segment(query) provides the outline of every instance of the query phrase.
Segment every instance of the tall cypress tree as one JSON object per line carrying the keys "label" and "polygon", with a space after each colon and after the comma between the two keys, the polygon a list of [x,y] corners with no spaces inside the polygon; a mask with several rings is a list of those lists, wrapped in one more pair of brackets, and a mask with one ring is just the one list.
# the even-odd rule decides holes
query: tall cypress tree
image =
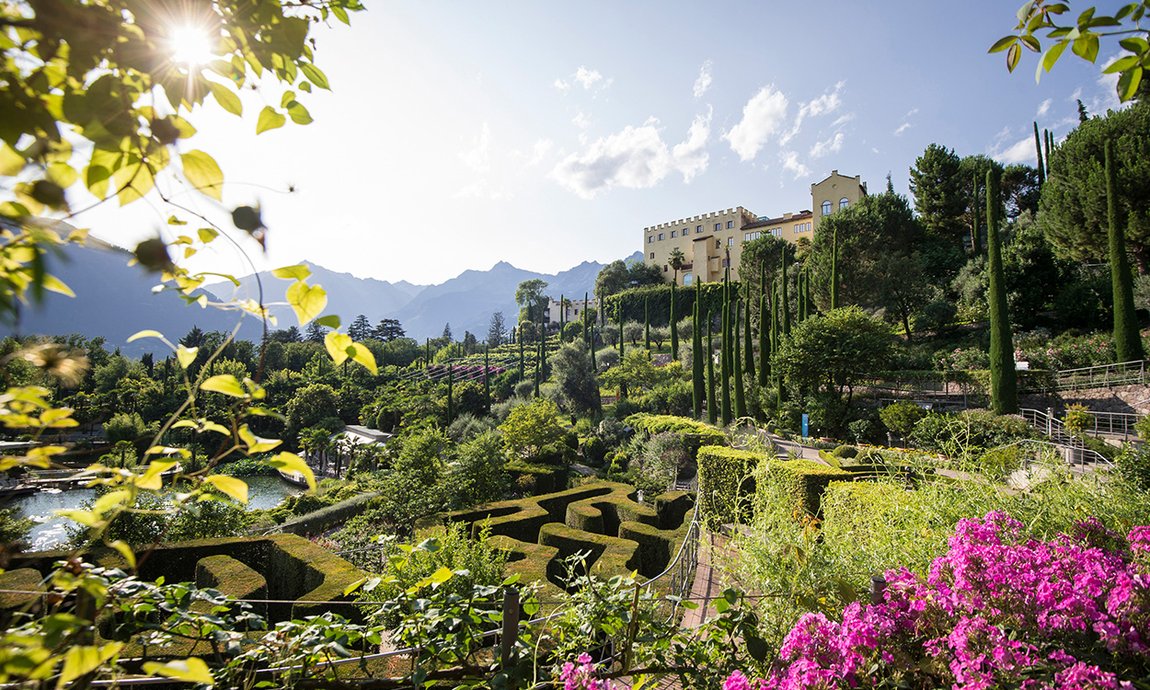
{"label": "tall cypress tree", "polygon": [[676,286],[674,282],[671,283],[670,304],[670,336],[671,348],[673,360],[677,361],[679,356],[679,345],[677,327],[678,317],[677,317]]}
{"label": "tall cypress tree", "polygon": [[980,201],[979,182],[977,172],[973,176],[973,184],[971,210],[972,214],[972,248],[974,256],[978,256],[982,254],[981,244],[980,212]]}
{"label": "tall cypress tree", "polygon": [[714,356],[712,330],[713,317],[709,307],[706,318],[707,338],[706,366],[707,386],[707,414],[709,423],[715,424],[717,420],[716,392],[715,388],[714,367]]}
{"label": "tall cypress tree", "polygon": [[588,316],[589,312],[588,308],[589,304],[588,299],[588,294],[586,291],[583,304],[583,336],[589,349],[593,351],[594,347],[593,340],[590,336],[591,331],[590,326],[592,322]]}
{"label": "tall cypress tree", "polygon": [[[720,383],[721,387],[721,419],[724,426],[728,425],[731,421],[731,399],[729,381],[730,351],[729,323],[730,319],[730,302],[728,298],[724,300],[723,307],[721,334]],[[724,295],[727,296],[727,292],[724,288]]]}
{"label": "tall cypress tree", "polygon": [[560,319],[559,320],[559,336],[558,334],[560,345],[563,341],[564,329],[566,323],[565,314],[566,316],[565,298],[563,294],[561,293],[559,304]]}
{"label": "tall cypress tree", "polygon": [[768,378],[770,351],[768,303],[766,293],[762,292],[759,298],[759,355],[758,382],[761,387],[767,387]]}
{"label": "tall cypress tree", "polygon": [[1042,145],[1039,132],[1036,120],[1033,125],[1034,129],[1034,138],[1036,149],[1038,180],[1040,188],[1045,182],[1045,170]]}
{"label": "tall cypress tree", "polygon": [[485,398],[485,407],[487,412],[490,413],[491,401],[490,376],[489,351],[489,346],[485,344],[484,355],[484,373],[483,377]]}
{"label": "tall cypress tree", "polygon": [[430,343],[430,339],[425,339],[425,350],[424,367],[426,370],[429,366],[431,360]]}
{"label": "tall cypress tree", "polygon": [[518,332],[517,341],[518,339],[519,353],[518,368],[519,380],[523,380],[525,371],[525,362],[524,343],[522,335],[522,323],[516,329]]}
{"label": "tall cypress tree", "polygon": [[1045,158],[1045,169],[1046,177],[1049,179],[1051,172],[1051,151],[1053,147],[1053,142],[1054,136],[1052,132],[1048,130],[1044,130]]}
{"label": "tall cypress tree", "polygon": [[783,337],[789,337],[791,330],[789,308],[787,266],[786,252],[785,247],[781,254],[781,273],[780,277],[781,283],[780,310],[780,332]]}
{"label": "tall cypress tree", "polygon": [[[787,336],[784,327],[787,312],[785,301],[785,280],[781,275],[777,284],[775,304],[777,315],[775,320],[776,324],[774,331],[774,342],[773,351],[778,352]],[[787,393],[782,379],[781,372],[776,371],[775,375],[777,390],[777,401],[780,406],[787,401]]]}
{"label": "tall cypress tree", "polygon": [[650,329],[649,298],[644,296],[644,327],[645,347],[650,352],[651,344]]}
{"label": "tall cypress tree", "polygon": [[1119,223],[1117,193],[1117,167],[1113,160],[1112,142],[1108,139],[1104,144],[1110,267],[1113,298],[1113,336],[1118,362],[1142,360],[1144,356],[1133,299],[1133,280],[1125,246],[1124,230]]}
{"label": "tall cypress tree", "polygon": [[732,326],[732,338],[734,345],[734,359],[733,376],[735,412],[736,417],[747,417],[746,400],[744,387],[742,359],[739,354],[739,323],[741,308],[737,299],[733,307],[734,314]]}
{"label": "tall cypress tree", "polygon": [[592,318],[589,322],[589,330],[590,356],[593,371],[597,371],[596,352],[594,345],[595,340],[594,321]]}
{"label": "tall cypress tree", "polygon": [[618,348],[621,362],[625,354],[624,337],[624,324],[622,303],[620,302],[619,306],[618,323],[618,333],[619,343]]}
{"label": "tall cypress tree", "polygon": [[447,401],[447,421],[449,425],[454,419],[453,382],[453,365],[448,362]]}
{"label": "tall cypress tree", "polygon": [[705,397],[704,368],[702,348],[700,309],[698,283],[696,283],[696,297],[693,308],[692,319],[693,323],[691,352],[692,366],[692,389],[693,415],[695,419],[700,419],[702,415],[702,408]]}
{"label": "tall cypress tree", "polygon": [[753,347],[751,321],[751,302],[748,293],[743,323],[743,339],[744,363],[743,368],[744,372],[749,379],[753,381],[755,377],[754,352]]}
{"label": "tall cypress tree", "polygon": [[829,305],[831,310],[836,309],[839,305],[839,284],[838,271],[839,249],[837,238],[837,225],[832,230],[832,238],[830,284],[830,292]]}
{"label": "tall cypress tree", "polygon": [[998,209],[1000,190],[999,171],[993,166],[987,173],[986,191],[987,195],[988,255],[990,341],[991,407],[996,414],[1012,414],[1018,411],[1016,373],[1013,352],[1014,352],[1005,286],[1001,254],[1001,245],[998,228]]}

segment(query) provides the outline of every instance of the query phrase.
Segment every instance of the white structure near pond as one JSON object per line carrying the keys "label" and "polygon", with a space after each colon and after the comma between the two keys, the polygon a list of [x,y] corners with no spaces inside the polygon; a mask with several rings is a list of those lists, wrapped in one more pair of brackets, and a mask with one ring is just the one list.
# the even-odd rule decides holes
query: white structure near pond
{"label": "white structure near pond", "polygon": [[330,436],[327,444],[322,448],[308,453],[305,458],[318,477],[329,477],[340,478],[358,455],[362,454],[367,447],[384,445],[393,435],[360,425],[346,425],[343,430]]}

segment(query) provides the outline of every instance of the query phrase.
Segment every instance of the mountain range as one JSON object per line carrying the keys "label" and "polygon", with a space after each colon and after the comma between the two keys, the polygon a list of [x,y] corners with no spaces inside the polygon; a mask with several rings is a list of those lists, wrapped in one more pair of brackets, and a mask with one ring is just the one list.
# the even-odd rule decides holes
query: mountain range
{"label": "mountain range", "polygon": [[[17,325],[0,324],[0,334],[80,335],[105,338],[108,346],[136,356],[146,351],[161,352],[155,341],[143,340],[130,344],[125,341],[134,333],[146,329],[158,330],[175,342],[194,326],[206,331],[231,331],[240,322],[239,338],[260,340],[261,324],[249,316],[241,320],[238,313],[186,304],[174,291],[153,289],[159,284],[158,275],[128,264],[131,254],[111,246],[68,246],[46,260],[46,270],[59,278],[77,294],[74,298],[47,292],[43,303],[23,308]],[[385,318],[398,319],[409,336],[420,340],[441,335],[448,324],[457,340],[468,330],[483,340],[494,312],[502,312],[508,324],[514,324],[518,310],[514,297],[517,286],[523,281],[537,278],[549,283],[546,293],[557,299],[561,294],[574,300],[593,290],[595,279],[604,264],[588,261],[553,275],[524,270],[502,261],[487,270],[467,270],[456,277],[436,285],[417,285],[404,281],[392,282],[355,276],[307,263],[312,273],[307,283],[323,286],[329,297],[324,313],[339,315],[345,326],[362,313],[373,325]],[[281,300],[289,283],[263,272],[242,278],[237,288],[226,282],[207,286],[203,292],[210,301],[259,296],[258,284],[263,285],[264,299],[280,328],[298,324],[289,307]],[[640,251],[625,260],[643,260]]]}

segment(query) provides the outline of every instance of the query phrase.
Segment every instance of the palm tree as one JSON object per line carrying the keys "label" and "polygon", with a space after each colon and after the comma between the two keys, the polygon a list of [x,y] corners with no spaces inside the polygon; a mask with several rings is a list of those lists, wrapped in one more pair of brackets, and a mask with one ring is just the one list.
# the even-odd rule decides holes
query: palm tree
{"label": "palm tree", "polygon": [[677,279],[678,271],[682,268],[685,263],[685,256],[681,249],[677,248],[672,249],[669,255],[669,265],[674,271],[674,281],[677,285]]}

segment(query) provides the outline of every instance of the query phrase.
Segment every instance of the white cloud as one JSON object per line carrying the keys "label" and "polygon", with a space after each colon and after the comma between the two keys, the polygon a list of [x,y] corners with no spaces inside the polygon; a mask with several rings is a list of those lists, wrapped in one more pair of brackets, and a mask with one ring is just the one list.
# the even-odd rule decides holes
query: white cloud
{"label": "white cloud", "polygon": [[460,160],[469,168],[477,172],[486,172],[490,170],[491,133],[488,123],[484,122],[480,133],[474,140],[472,148],[459,154]]}
{"label": "white cloud", "polygon": [[779,154],[784,169],[793,173],[795,180],[809,176],[811,172],[808,167],[798,160],[798,154],[793,151],[786,151]]}
{"label": "white cloud", "polygon": [[553,83],[553,87],[558,90],[565,93],[570,89],[570,84],[562,79],[556,78]]}
{"label": "white cloud", "polygon": [[893,132],[894,136],[899,136],[912,127],[910,119],[920,111],[916,106],[906,113],[903,119],[903,123],[898,126]]}
{"label": "white cloud", "polygon": [[745,104],[741,121],[733,127],[721,137],[728,142],[731,148],[744,161],[752,160],[772,136],[779,131],[785,119],[788,106],[788,99],[781,91],[775,90],[773,86],[765,86]]}
{"label": "white cloud", "polygon": [[1048,112],[1052,104],[1052,99],[1048,98],[1043,101],[1039,104],[1036,114],[1036,119],[1044,117]]}
{"label": "white cloud", "polygon": [[585,130],[591,125],[591,121],[590,117],[580,110],[572,120],[572,122],[578,129]]}
{"label": "white cloud", "polygon": [[1000,141],[989,151],[989,155],[996,160],[1005,164],[1012,164],[1023,163],[1034,165],[1036,160],[1035,139],[1031,136],[1027,136],[1004,148]]}
{"label": "white cloud", "polygon": [[825,140],[817,142],[810,148],[809,155],[812,158],[819,158],[831,153],[836,153],[840,151],[845,140],[845,136],[843,132],[839,131],[829,138]]}
{"label": "white cloud", "polygon": [[708,59],[702,65],[698,76],[693,85],[693,94],[696,99],[701,98],[708,90],[712,82],[712,61]]}
{"label": "white cloud", "polygon": [[795,136],[799,133],[804,122],[808,118],[832,113],[839,109],[841,102],[840,93],[845,85],[845,81],[839,81],[834,85],[833,90],[801,105],[791,130],[780,139],[780,144],[785,145]]}
{"label": "white cloud", "polygon": [[854,120],[856,117],[855,113],[847,113],[837,118],[831,125],[832,128],[838,128]]}
{"label": "white cloud", "polygon": [[584,66],[580,66],[577,70],[574,76],[575,81],[579,83],[585,90],[589,90],[597,83],[603,81],[603,75],[596,70],[588,68]]}
{"label": "white cloud", "polygon": [[564,187],[585,199],[591,199],[602,191],[618,187],[637,189],[654,187],[671,173],[678,172],[687,183],[707,168],[708,156],[705,147],[710,134],[711,111],[695,118],[684,141],[671,148],[664,142],[658,120],[651,118],[639,127],[629,126],[616,133],[594,141],[582,152],[568,155],[553,168],[550,176]]}

